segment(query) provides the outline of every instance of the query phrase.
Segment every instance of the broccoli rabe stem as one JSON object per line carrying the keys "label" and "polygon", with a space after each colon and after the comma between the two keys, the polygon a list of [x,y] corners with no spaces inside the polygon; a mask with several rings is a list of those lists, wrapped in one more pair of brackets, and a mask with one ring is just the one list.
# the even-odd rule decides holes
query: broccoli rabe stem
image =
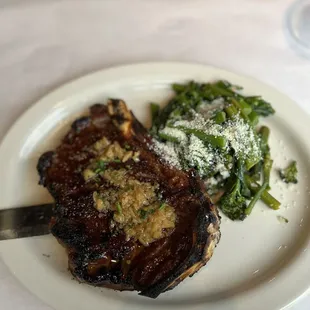
{"label": "broccoli rabe stem", "polygon": [[273,164],[273,160],[271,159],[269,155],[268,155],[264,158],[263,167],[263,177],[264,175],[263,183],[266,183],[267,185],[267,189],[270,190],[270,185],[269,187],[270,181],[270,177],[271,169]]}
{"label": "broccoli rabe stem", "polygon": [[180,130],[189,135],[192,134],[201,140],[206,143],[208,143],[215,147],[224,148],[226,147],[226,144],[227,142],[225,138],[220,136],[209,135],[205,133],[201,130],[189,128],[182,126],[174,126],[171,128],[175,128]]}
{"label": "broccoli rabe stem", "polygon": [[215,84],[207,83],[209,84],[205,84],[205,90],[211,90],[212,95],[216,98],[217,97],[232,97],[235,95],[234,92],[233,92],[227,88],[222,87],[221,83],[213,83]]}
{"label": "broccoli rabe stem", "polygon": [[245,163],[247,170],[249,170],[257,164],[260,160],[260,158],[258,157],[249,157],[251,158],[246,159]]}
{"label": "broccoli rabe stem", "polygon": [[245,97],[245,99],[247,102],[258,115],[266,117],[266,116],[271,115],[275,113],[275,111],[272,107],[271,104],[262,99],[261,97],[257,96],[251,96],[249,97]]}
{"label": "broccoli rabe stem", "polygon": [[263,125],[260,129],[259,133],[261,138],[261,147],[263,155],[270,151],[269,150],[268,141],[270,133],[270,129],[268,127],[264,126]]}
{"label": "broccoli rabe stem", "polygon": [[262,161],[259,162],[252,168],[251,173],[251,177],[253,181],[260,181],[261,179],[262,163]]}
{"label": "broccoli rabe stem", "polygon": [[226,120],[226,113],[223,111],[218,112],[216,115],[215,115],[213,119],[216,124],[221,124],[225,122]]}
{"label": "broccoli rabe stem", "polygon": [[269,149],[268,141],[270,133],[270,129],[266,126],[262,126],[259,133],[260,133],[261,139],[261,148],[263,156],[263,177],[264,175],[263,183],[267,183],[267,188],[269,191],[270,187],[269,185],[270,181],[270,175],[273,163],[273,161],[270,156],[270,147]]}
{"label": "broccoli rabe stem", "polygon": [[242,107],[239,101],[235,100],[236,99],[231,99],[231,103],[235,106],[236,110],[240,113],[241,117],[247,122],[249,122],[248,113],[247,115],[247,110],[242,108]]}
{"label": "broccoli rabe stem", "polygon": [[159,132],[158,134],[159,138],[163,139],[161,140],[169,141],[175,143],[179,143],[179,139],[175,137],[162,132]]}
{"label": "broccoli rabe stem", "polygon": [[252,111],[252,110],[251,106],[246,103],[243,99],[239,99],[241,100],[238,100],[238,103],[241,109],[245,115],[250,115]]}
{"label": "broccoli rabe stem", "polygon": [[254,111],[252,111],[248,116],[250,122],[253,127],[254,127],[258,124],[259,120],[258,114]]}
{"label": "broccoli rabe stem", "polygon": [[267,188],[268,184],[266,183],[264,183],[257,191],[254,196],[245,210],[245,214],[248,216],[252,211],[256,203],[261,197],[266,188]]}
{"label": "broccoli rabe stem", "polygon": [[232,119],[233,119],[238,116],[238,110],[234,107],[236,106],[230,105],[229,105],[224,108],[224,109],[227,115]]}
{"label": "broccoli rabe stem", "polygon": [[[261,196],[261,200],[269,207],[274,210],[278,210],[281,204],[276,198],[274,198],[266,189],[262,192]],[[252,180],[250,176],[246,175],[245,176],[245,180],[246,184],[251,191],[252,192],[255,194],[259,191],[260,187],[260,186],[256,181]]]}

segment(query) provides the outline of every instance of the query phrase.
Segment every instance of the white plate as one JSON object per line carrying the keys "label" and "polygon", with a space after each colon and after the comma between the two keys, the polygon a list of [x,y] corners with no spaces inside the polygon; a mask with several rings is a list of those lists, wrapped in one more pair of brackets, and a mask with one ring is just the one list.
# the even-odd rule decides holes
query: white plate
{"label": "white plate", "polygon": [[[4,261],[14,274],[28,289],[57,310],[95,310],[102,309],[151,310],[160,309],[257,310],[275,310],[289,304],[306,290],[310,283],[310,260],[309,239],[310,211],[309,206],[310,144],[308,138],[310,131],[308,116],[289,99],[272,88],[252,79],[207,66],[172,63],[153,63],[127,66],[101,71],[67,84],[39,101],[16,122],[2,143],[0,150],[0,174],[3,181],[0,188],[0,208],[45,202],[49,197],[45,190],[37,185],[36,162],[41,153],[54,147],[60,140],[72,120],[85,111],[88,106],[97,102],[105,102],[107,97],[124,98],[140,120],[145,123],[149,114],[147,102],[166,100],[170,93],[169,86],[172,82],[179,82],[191,79],[206,81],[221,78],[243,86],[248,94],[259,94],[272,103],[277,112],[275,116],[269,118],[264,121],[271,129],[271,147],[276,169],[287,165],[289,159],[297,159],[299,171],[299,185],[287,186],[277,179],[276,171],[272,176],[272,193],[282,201],[282,208],[278,211],[270,210],[262,204],[256,206],[251,216],[242,223],[232,222],[224,218],[221,226],[222,238],[210,262],[195,276],[186,280],[173,290],[161,295],[158,299],[154,300],[139,296],[134,292],[116,292],[111,290],[95,288],[84,284],[78,284],[67,271],[67,261],[65,252],[51,236],[1,242],[0,249]],[[278,223],[277,215],[282,215],[290,219],[288,224]]]}

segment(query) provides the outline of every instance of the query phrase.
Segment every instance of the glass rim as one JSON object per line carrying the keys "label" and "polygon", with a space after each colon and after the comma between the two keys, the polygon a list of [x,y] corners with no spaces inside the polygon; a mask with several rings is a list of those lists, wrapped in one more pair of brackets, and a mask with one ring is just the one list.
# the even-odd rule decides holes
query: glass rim
{"label": "glass rim", "polygon": [[310,56],[310,44],[302,40],[297,36],[293,26],[294,13],[295,15],[299,7],[308,2],[309,2],[310,5],[310,0],[298,0],[289,6],[285,18],[285,27],[287,34],[291,41],[294,45],[296,47],[302,52]]}

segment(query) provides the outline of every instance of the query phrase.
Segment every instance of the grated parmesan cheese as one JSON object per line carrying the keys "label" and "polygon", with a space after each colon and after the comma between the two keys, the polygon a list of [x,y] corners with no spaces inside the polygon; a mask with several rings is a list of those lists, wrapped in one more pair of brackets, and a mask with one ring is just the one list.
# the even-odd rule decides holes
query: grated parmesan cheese
{"label": "grated parmesan cheese", "polygon": [[217,111],[223,110],[225,103],[224,99],[222,98],[219,98],[215,99],[211,102],[202,102],[199,106],[197,110],[198,113],[202,115],[206,119],[208,119],[214,116]]}
{"label": "grated parmesan cheese", "polygon": [[181,165],[180,164],[179,157],[176,151],[175,150],[174,144],[171,142],[165,142],[167,143],[160,142],[154,139],[153,140],[153,150],[166,162],[172,166],[178,168],[178,169],[182,169]]}
{"label": "grated parmesan cheese", "polygon": [[213,166],[216,161],[216,154],[215,150],[210,147],[209,146],[204,144],[200,139],[193,135],[191,135],[189,140],[189,144],[184,149],[185,151],[184,156],[188,161],[189,168],[190,167],[192,167],[197,169],[200,176],[203,176],[207,174],[211,166]]}
{"label": "grated parmesan cheese", "polygon": [[166,127],[159,132],[167,135],[175,138],[180,142],[185,142],[187,141],[187,137],[185,133],[180,130],[175,128]]}
{"label": "grated parmesan cheese", "polygon": [[[184,120],[179,120],[175,121],[172,128],[168,127],[163,128],[160,132],[179,141],[175,143],[169,141],[165,142],[159,142],[154,139],[154,151],[166,162],[172,166],[185,169],[195,168],[200,176],[205,179],[212,175],[216,175],[216,178],[212,178],[206,181],[211,185],[222,181],[230,176],[230,171],[233,165],[227,162],[226,155],[233,153],[236,158],[246,160],[249,158],[261,159],[260,141],[249,124],[244,121],[241,117],[237,117],[222,124],[217,124],[212,120],[206,117],[206,114],[197,113],[194,110],[190,112],[191,118]],[[196,136],[192,134],[188,136],[180,129],[174,127],[180,127],[199,130],[208,135],[220,136],[225,138],[227,142],[225,149],[214,148],[210,145],[205,143]],[[223,104],[219,100],[218,105]]]}
{"label": "grated parmesan cheese", "polygon": [[184,120],[175,122],[174,126],[181,126],[192,129],[198,129],[203,131],[207,134],[217,136],[221,136],[225,138],[228,142],[227,149],[227,153],[231,147],[235,152],[236,157],[246,159],[251,156],[257,158],[261,158],[261,151],[259,145],[259,140],[255,136],[249,124],[248,124],[241,118],[235,118],[234,120],[230,120],[226,122],[222,125],[218,125],[209,119],[205,119],[201,114],[195,113],[193,120]]}

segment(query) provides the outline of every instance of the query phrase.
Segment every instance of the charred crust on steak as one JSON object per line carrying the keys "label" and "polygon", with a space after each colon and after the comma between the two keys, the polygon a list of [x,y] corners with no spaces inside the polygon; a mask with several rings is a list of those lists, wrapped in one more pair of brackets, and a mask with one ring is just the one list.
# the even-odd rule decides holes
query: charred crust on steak
{"label": "charred crust on steak", "polygon": [[[119,290],[138,290],[141,295],[155,298],[160,294],[173,288],[187,277],[191,276],[208,262],[220,237],[219,227],[220,219],[217,211],[206,194],[202,183],[194,171],[184,172],[168,166],[152,151],[152,140],[145,129],[128,109],[122,100],[110,99],[106,105],[97,104],[90,107],[90,116],[76,120],[58,148],[54,151],[45,153],[40,157],[37,167],[41,184],[47,188],[56,201],[54,215],[51,221],[51,232],[67,250],[70,271],[79,281]],[[146,246],[134,238],[128,238],[123,230],[111,225],[114,213],[109,209],[101,213],[94,207],[93,192],[117,190],[117,186],[110,184],[100,175],[85,181],[82,173],[97,157],[92,146],[105,136],[111,143],[116,141],[119,145],[139,153],[139,161],[129,159],[125,162],[107,162],[108,169],[128,169],[128,175],[140,182],[158,183],[161,196],[174,210],[176,217],[175,227],[166,235]]]}
{"label": "charred crust on steak", "polygon": [[91,120],[88,116],[86,117],[82,117],[75,121],[73,123],[71,126],[73,130],[77,133],[78,133],[89,125],[91,121]]}
{"label": "charred crust on steak", "polygon": [[39,183],[40,185],[44,185],[45,180],[46,170],[51,166],[54,153],[53,151],[49,151],[49,152],[44,153],[39,159],[37,166],[37,168],[40,178]]}

